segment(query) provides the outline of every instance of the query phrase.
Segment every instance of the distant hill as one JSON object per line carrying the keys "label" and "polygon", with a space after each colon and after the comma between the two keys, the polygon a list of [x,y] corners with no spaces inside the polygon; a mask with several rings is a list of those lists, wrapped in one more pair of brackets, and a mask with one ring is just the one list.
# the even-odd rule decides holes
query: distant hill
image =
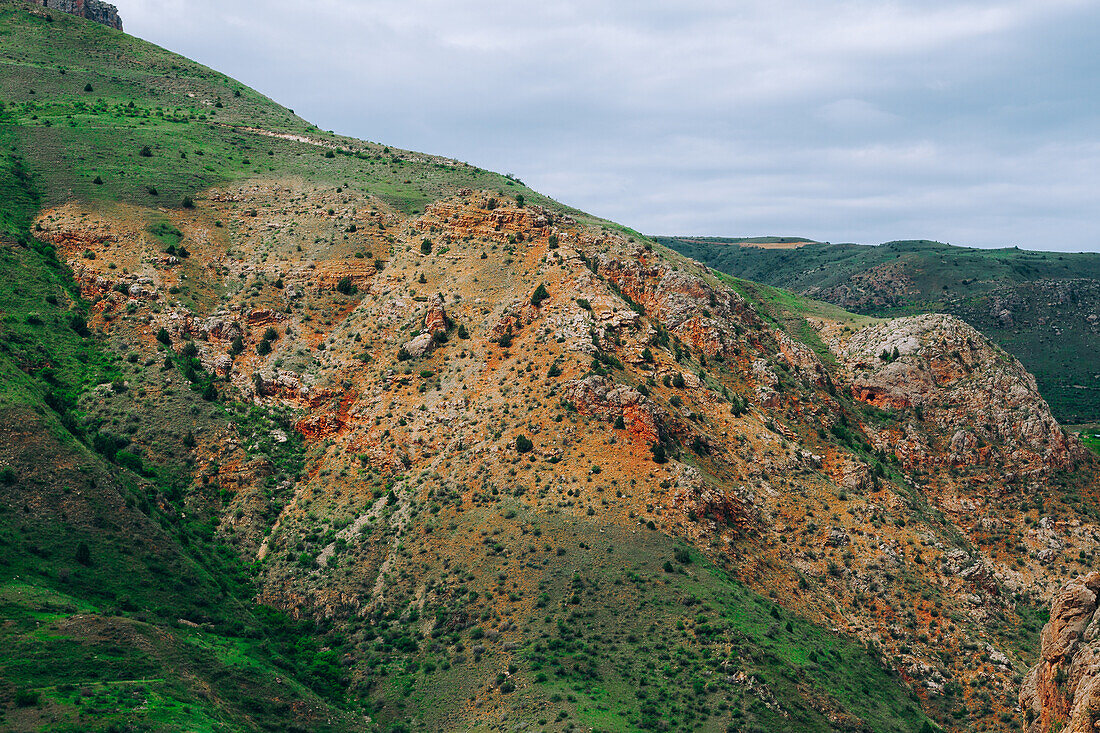
{"label": "distant hill", "polygon": [[884,317],[926,312],[945,312],[964,319],[1021,360],[1036,377],[1043,395],[1060,421],[1071,424],[1100,421],[1100,281],[1100,254],[1037,252],[1014,248],[991,250],[965,248],[927,240],[890,242],[876,246],[852,244],[813,243],[795,248],[777,249],[761,243],[807,241],[797,237],[742,239],[695,237],[656,237],[658,241],[717,270],[822,299],[858,313]]}

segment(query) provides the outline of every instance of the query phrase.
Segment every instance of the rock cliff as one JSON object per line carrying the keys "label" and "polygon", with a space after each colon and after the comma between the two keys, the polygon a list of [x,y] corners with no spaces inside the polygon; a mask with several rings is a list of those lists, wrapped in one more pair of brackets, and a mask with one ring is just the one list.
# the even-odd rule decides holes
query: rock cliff
{"label": "rock cliff", "polygon": [[1069,582],[1053,599],[1049,622],[1043,627],[1040,660],[1025,679],[1020,695],[1020,707],[1024,712],[1026,733],[1044,733],[1053,729],[1065,733],[1094,733],[1100,729],[1100,617],[1097,613],[1100,588],[1100,573],[1093,572]]}
{"label": "rock cliff", "polygon": [[123,27],[122,21],[115,6],[100,0],[27,0],[33,4],[46,8],[78,16],[107,26],[122,31]]}

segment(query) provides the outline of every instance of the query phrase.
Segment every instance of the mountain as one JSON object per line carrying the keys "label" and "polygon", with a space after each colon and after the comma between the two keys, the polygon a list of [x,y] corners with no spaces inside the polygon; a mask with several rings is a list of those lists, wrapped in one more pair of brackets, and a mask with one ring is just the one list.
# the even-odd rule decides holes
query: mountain
{"label": "mountain", "polygon": [[965,320],[1021,361],[1037,378],[1040,390],[1058,419],[1070,424],[1100,422],[1100,370],[1093,355],[1100,350],[1100,254],[1039,252],[1011,249],[981,250],[925,241],[898,241],[876,246],[822,243],[791,237],[786,244],[768,244],[768,237],[753,240],[691,237],[656,237],[659,242],[723,272],[783,288],[833,303],[862,314],[885,317],[928,312],[948,313]]}
{"label": "mountain", "polygon": [[960,319],[938,313],[883,320],[715,272],[628,229],[567,208],[509,178],[453,160],[328,134],[232,79],[106,26],[13,0],[0,0],[3,170],[0,197],[0,726],[12,730],[541,730],[868,731],[1001,730],[1020,725],[1019,683],[1040,658],[1040,631],[1051,596],[1095,562],[1100,464],[1057,422],[1022,364]]}

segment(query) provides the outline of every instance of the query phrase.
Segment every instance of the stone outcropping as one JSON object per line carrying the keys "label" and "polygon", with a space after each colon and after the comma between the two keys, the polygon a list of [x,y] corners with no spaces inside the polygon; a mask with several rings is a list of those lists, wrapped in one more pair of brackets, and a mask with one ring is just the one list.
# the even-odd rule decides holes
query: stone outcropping
{"label": "stone outcropping", "polygon": [[[936,459],[951,465],[1001,465],[1014,473],[1037,475],[1073,468],[1083,455],[1079,443],[1062,430],[1039,393],[1034,377],[1017,361],[965,323],[951,316],[935,314],[901,318],[863,328],[846,340],[835,332],[827,335],[831,347],[849,373],[852,397],[881,409],[912,416],[909,434],[902,428],[903,421],[875,437],[876,447],[892,450],[907,464],[920,465]],[[943,445],[937,444],[928,431],[943,433]]]}
{"label": "stone outcropping", "polygon": [[123,24],[114,5],[98,0],[32,0],[34,4],[46,8],[70,14],[90,20],[118,30],[123,30]]}
{"label": "stone outcropping", "polygon": [[1025,716],[1025,732],[1034,733],[1056,730],[1066,733],[1094,733],[1100,729],[1100,618],[1097,614],[1100,589],[1100,573],[1093,572],[1067,584],[1053,600],[1049,621],[1042,630],[1040,660],[1024,681],[1020,695],[1020,706]]}

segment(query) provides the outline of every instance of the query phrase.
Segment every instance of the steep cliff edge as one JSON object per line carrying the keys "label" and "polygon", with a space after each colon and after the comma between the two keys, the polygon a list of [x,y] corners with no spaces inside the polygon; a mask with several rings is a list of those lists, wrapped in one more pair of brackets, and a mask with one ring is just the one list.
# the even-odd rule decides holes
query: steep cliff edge
{"label": "steep cliff edge", "polygon": [[1044,733],[1053,729],[1065,733],[1094,733],[1100,729],[1100,617],[1097,613],[1100,588],[1100,573],[1092,572],[1067,584],[1053,599],[1049,622],[1043,627],[1040,660],[1025,679],[1020,695],[1020,706],[1025,715],[1025,732],[1030,733]]}
{"label": "steep cliff edge", "polygon": [[118,30],[123,30],[123,25],[116,6],[99,0],[25,0],[32,4],[45,8],[75,15]]}

